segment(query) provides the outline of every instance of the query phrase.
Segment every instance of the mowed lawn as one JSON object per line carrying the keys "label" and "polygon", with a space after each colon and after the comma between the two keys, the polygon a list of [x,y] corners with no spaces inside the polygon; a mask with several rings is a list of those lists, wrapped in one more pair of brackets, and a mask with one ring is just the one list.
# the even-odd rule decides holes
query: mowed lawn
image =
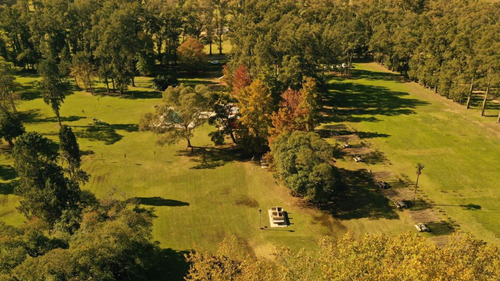
{"label": "mowed lawn", "polygon": [[[389,72],[375,63],[358,63],[355,67],[352,79],[333,78],[330,82],[331,93],[326,99],[327,109],[323,128],[356,133],[376,158],[369,163],[354,163],[350,157],[344,157],[338,161],[338,165],[353,169],[366,169],[376,173],[385,173],[386,180],[394,182],[398,179],[408,177],[413,181],[416,179],[415,166],[419,162],[425,165],[420,181],[420,188],[424,192],[418,196],[427,198],[434,208],[453,220],[465,231],[473,233],[478,238],[500,245],[500,124],[495,124],[499,108],[494,104],[490,104],[486,112],[487,117],[481,117],[477,103],[473,109],[466,110],[464,106],[452,102],[414,83],[403,82],[399,76]],[[464,209],[463,205],[468,205],[473,207]]]}
{"label": "mowed lawn", "polygon": [[[84,155],[83,167],[91,176],[89,183],[84,186],[101,198],[112,197],[122,199],[135,198],[146,207],[153,207],[157,216],[154,221],[154,238],[160,242],[162,247],[188,251],[196,247],[212,250],[228,235],[236,235],[243,246],[256,255],[269,256],[276,246],[286,246],[296,249],[313,247],[322,236],[339,236],[350,230],[360,233],[366,232],[379,233],[398,233],[414,230],[412,225],[403,221],[386,201],[380,201],[384,208],[391,212],[393,216],[376,218],[367,215],[343,221],[336,220],[314,208],[305,206],[296,198],[290,196],[286,188],[278,184],[272,174],[229,148],[216,148],[211,144],[208,133],[216,128],[207,125],[196,130],[192,144],[198,147],[193,154],[187,153],[184,142],[174,146],[159,147],[155,144],[156,136],[148,132],[138,132],[137,123],[145,113],[154,110],[154,105],[161,103],[160,94],[151,90],[150,79],[140,77],[136,79],[137,88],[132,88],[123,96],[93,95],[78,91],[68,96],[62,106],[63,123],[72,127],[76,133]],[[18,109],[22,113],[28,131],[37,131],[52,139],[57,140],[58,126],[49,106],[43,103],[35,86],[36,77],[23,77],[18,80],[25,85],[26,98],[18,103]],[[14,210],[20,199],[13,194],[12,186],[16,176],[13,167],[13,162],[5,147],[0,157],[0,219],[10,224],[19,225],[26,219]],[[288,228],[259,230],[259,207],[262,211],[262,226],[268,226],[267,209],[273,206],[282,206],[287,211],[291,224]],[[210,80],[194,79],[183,82],[211,84]],[[92,118],[96,118],[108,124],[94,126]]]}

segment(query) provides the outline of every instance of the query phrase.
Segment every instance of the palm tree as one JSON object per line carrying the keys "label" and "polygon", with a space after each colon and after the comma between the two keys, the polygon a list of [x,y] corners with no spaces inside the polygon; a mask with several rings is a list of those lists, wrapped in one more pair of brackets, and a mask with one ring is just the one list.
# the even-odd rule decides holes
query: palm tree
{"label": "palm tree", "polygon": [[421,175],[423,168],[424,170],[424,165],[420,163],[417,163],[416,167],[416,171],[417,177],[415,185],[415,196],[414,201],[416,201],[416,196],[418,185],[419,180],[419,176]]}

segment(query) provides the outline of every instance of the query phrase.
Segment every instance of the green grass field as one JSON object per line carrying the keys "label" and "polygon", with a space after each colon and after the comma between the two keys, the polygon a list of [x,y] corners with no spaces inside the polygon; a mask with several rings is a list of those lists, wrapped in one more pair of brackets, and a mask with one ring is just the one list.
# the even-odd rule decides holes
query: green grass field
{"label": "green grass field", "polygon": [[[287,189],[277,183],[271,173],[247,159],[240,157],[238,153],[213,147],[207,134],[214,129],[207,125],[196,131],[193,145],[206,148],[205,163],[199,149],[192,155],[186,152],[184,142],[168,148],[155,145],[156,137],[149,132],[137,132],[137,123],[143,114],[154,109],[154,105],[160,102],[160,94],[151,90],[149,78],[136,78],[137,88],[132,88],[123,97],[116,96],[93,95],[79,91],[67,97],[61,111],[64,123],[71,126],[76,133],[84,156],[83,168],[92,176],[86,187],[100,197],[112,196],[122,199],[136,198],[145,205],[155,207],[157,217],[154,223],[154,237],[165,247],[183,250],[199,247],[213,250],[224,237],[231,234],[236,235],[254,254],[267,256],[278,245],[285,245],[295,249],[314,246],[320,237],[327,235],[342,235],[348,230],[379,232],[402,232],[412,229],[396,218],[374,220],[367,217],[341,223],[330,216],[310,207],[305,206],[296,198],[289,196]],[[40,92],[33,88],[36,78],[24,77],[19,79],[28,93],[17,106],[26,121],[27,131],[37,131],[52,139],[57,140],[58,127],[52,111],[39,97]],[[12,161],[5,146],[0,161],[2,178],[0,200],[0,219],[10,224],[20,225],[25,219],[14,210],[19,199],[12,193],[12,182],[16,180]],[[265,210],[276,205],[283,206],[289,213],[291,226],[285,229],[259,230],[259,208],[263,209],[262,224],[269,225]],[[110,124],[96,127],[92,123],[94,117]],[[212,84],[211,80],[193,79],[184,82]]]}
{"label": "green grass field", "polygon": [[[491,103],[486,112],[487,117],[480,117],[478,106],[469,110],[413,83],[402,83],[400,77],[387,71],[377,64],[371,63],[357,64],[352,79],[335,78],[331,82],[331,94],[327,99],[326,104],[338,107],[335,111],[332,107],[325,113],[327,122],[322,128],[343,129],[346,134],[354,132],[370,148],[368,164],[354,163],[348,156],[340,160],[338,165],[349,168],[364,168],[383,174],[385,179],[395,182],[399,178],[408,176],[413,182],[416,178],[415,165],[419,162],[425,165],[420,181],[420,185],[423,192],[420,196],[428,201],[435,211],[457,223],[459,228],[487,241],[500,244],[500,225],[498,224],[500,215],[500,166],[497,162],[500,158],[500,124],[495,124],[499,108]],[[467,209],[464,205],[473,206]]]}
{"label": "green grass field", "polygon": [[[290,196],[287,189],[276,182],[271,173],[226,147],[222,148],[213,147],[207,135],[213,128],[207,125],[196,131],[193,145],[200,147],[192,154],[186,152],[184,143],[169,147],[155,146],[156,137],[149,132],[137,132],[137,123],[143,114],[152,110],[160,101],[160,94],[151,90],[150,78],[140,77],[136,79],[137,88],[131,88],[125,96],[93,95],[77,91],[67,97],[61,111],[63,123],[71,126],[76,132],[84,158],[83,167],[92,177],[85,187],[101,198],[108,196],[122,199],[137,198],[144,206],[155,207],[154,236],[163,247],[186,251],[195,247],[214,250],[223,238],[230,234],[238,236],[242,245],[255,255],[268,256],[276,246],[288,246],[294,249],[312,247],[324,235],[340,236],[348,231],[392,234],[415,230],[409,212],[398,212],[385,197],[372,186],[356,185],[356,179],[363,175],[357,169],[390,170],[392,177],[403,173],[414,177],[413,165],[418,161],[426,164],[421,180],[423,190],[465,229],[488,241],[495,241],[500,228],[494,224],[498,208],[499,189],[495,184],[499,174],[494,161],[498,159],[500,139],[493,133],[492,118],[476,118],[477,110],[466,112],[459,106],[443,100],[412,84],[402,84],[373,64],[358,65],[359,79],[348,80],[334,79],[328,103],[337,103],[338,116],[332,114],[323,127],[345,125],[348,130],[356,129],[388,159],[382,163],[354,165],[347,157],[337,160],[353,187],[351,194],[356,200],[343,203],[338,219],[305,205],[298,199]],[[54,115],[48,106],[43,103],[35,86],[36,77],[21,77],[18,81],[24,85],[24,99],[17,104],[28,131],[37,131],[56,141],[58,128]],[[26,219],[14,209],[20,200],[12,193],[16,177],[6,144],[0,157],[0,219],[10,224],[19,225]],[[262,224],[269,225],[265,210],[278,205],[288,210],[291,225],[284,229],[259,229],[259,208],[263,209]],[[480,204],[481,210],[469,211],[455,206],[464,203]],[[182,80],[193,84],[200,83],[216,86],[211,78]],[[92,123],[93,116],[109,124],[96,127]]]}

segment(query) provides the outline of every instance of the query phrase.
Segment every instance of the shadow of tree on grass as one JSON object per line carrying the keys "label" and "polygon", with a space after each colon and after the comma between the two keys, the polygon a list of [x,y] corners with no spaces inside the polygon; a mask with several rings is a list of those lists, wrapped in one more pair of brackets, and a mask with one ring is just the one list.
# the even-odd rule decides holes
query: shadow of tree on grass
{"label": "shadow of tree on grass", "polygon": [[357,135],[360,139],[373,138],[386,138],[390,136],[391,135],[381,133],[373,132],[354,131],[346,130],[332,130],[325,126],[326,127],[315,131],[317,133],[323,138],[331,138],[337,136],[342,136]]}
{"label": "shadow of tree on grass", "polygon": [[359,79],[376,80],[397,81],[399,82],[404,80],[404,78],[402,75],[386,72],[380,72],[364,70],[356,69],[354,69],[356,68],[352,69],[352,78],[350,79]]}
{"label": "shadow of tree on grass", "polygon": [[[377,122],[378,120],[374,115],[391,116],[415,114],[414,109],[418,106],[422,106],[428,104],[428,102],[412,98],[408,98],[409,94],[404,92],[399,92],[393,91],[385,87],[359,84],[355,82],[334,83],[329,84],[329,93],[322,99],[326,107],[322,110],[323,122]],[[375,80],[377,76],[391,75],[391,74],[372,72],[367,72],[366,76],[373,74]]]}
{"label": "shadow of tree on grass", "polygon": [[75,130],[75,135],[79,138],[85,138],[91,140],[103,141],[107,145],[111,145],[121,140],[123,136],[117,133],[115,129],[108,125],[101,125],[97,126],[73,126],[75,127],[79,127],[84,129]]}
{"label": "shadow of tree on grass", "polygon": [[0,195],[7,195],[14,194],[15,187],[17,186],[18,182],[18,180],[10,180],[12,181],[1,183],[0,184]]}
{"label": "shadow of tree on grass", "polygon": [[143,205],[154,206],[169,206],[173,207],[184,206],[189,206],[190,204],[186,202],[170,199],[165,199],[161,197],[157,196],[153,197],[136,197],[128,199],[129,202],[135,202]]}
{"label": "shadow of tree on grass", "polygon": [[238,148],[234,147],[195,147],[193,152],[185,150],[178,151],[177,156],[187,156],[191,158],[191,161],[197,163],[195,166],[191,167],[191,169],[214,169],[218,167],[223,166],[228,163],[235,161],[246,161],[250,160],[250,156],[242,150]]}
{"label": "shadow of tree on grass", "polygon": [[14,168],[15,167],[13,167],[9,165],[0,165],[0,179],[6,181],[14,179],[18,176]]}
{"label": "shadow of tree on grass", "polygon": [[431,230],[430,234],[434,236],[439,236],[452,234],[455,230],[455,228],[449,223],[445,221],[434,221],[432,222],[425,223],[429,228]]}
{"label": "shadow of tree on grass", "polygon": [[126,91],[123,95],[119,96],[120,98],[129,99],[158,99],[162,98],[162,93],[158,91],[148,91],[132,90],[128,90],[130,91]]}
{"label": "shadow of tree on grass", "polygon": [[387,162],[388,160],[384,153],[381,151],[377,149],[374,149],[376,150],[370,152],[363,155],[364,160],[367,164],[374,165],[374,164]]}
{"label": "shadow of tree on grass", "polygon": [[[19,112],[18,113],[19,118],[25,123],[42,123],[49,122],[56,123],[58,119],[54,116],[48,117],[42,117],[42,114],[40,113],[41,109],[30,109],[30,110]],[[61,121],[64,122],[72,122],[87,118],[84,116],[71,115],[69,116],[61,116]]]}
{"label": "shadow of tree on grass", "polygon": [[336,205],[334,212],[334,216],[338,218],[348,220],[348,219],[371,218],[376,219],[380,218],[393,219],[397,219],[398,215],[394,210],[389,201],[382,193],[378,192],[375,186],[373,175],[365,170],[358,170],[354,171],[343,169],[339,169],[342,181],[343,191],[340,196],[336,199]]}
{"label": "shadow of tree on grass", "polygon": [[41,115],[40,113],[40,109],[30,109],[30,110],[18,112],[18,116],[23,122],[27,123],[31,123],[38,119]]}
{"label": "shadow of tree on grass", "polygon": [[71,126],[76,128],[75,135],[79,138],[86,138],[92,140],[103,141],[107,145],[111,145],[121,140],[123,136],[117,133],[116,130],[122,130],[128,132],[138,132],[138,124],[111,124],[103,123],[105,124],[82,126]]}
{"label": "shadow of tree on grass", "polygon": [[190,264],[186,260],[185,256],[190,252],[188,251],[177,251],[169,248],[167,249],[161,249],[155,253],[155,257],[153,259],[158,263],[154,267],[156,272],[153,272],[152,276],[149,276],[149,280],[160,280],[164,281],[175,280],[184,280],[184,278],[188,273]]}

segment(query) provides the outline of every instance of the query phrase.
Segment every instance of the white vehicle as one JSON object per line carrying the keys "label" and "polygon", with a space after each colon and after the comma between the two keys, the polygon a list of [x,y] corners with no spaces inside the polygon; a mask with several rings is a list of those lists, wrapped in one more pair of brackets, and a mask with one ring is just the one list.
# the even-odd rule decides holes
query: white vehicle
{"label": "white vehicle", "polygon": [[429,229],[426,225],[422,223],[419,223],[415,225],[416,229],[420,232],[430,232],[430,227]]}

